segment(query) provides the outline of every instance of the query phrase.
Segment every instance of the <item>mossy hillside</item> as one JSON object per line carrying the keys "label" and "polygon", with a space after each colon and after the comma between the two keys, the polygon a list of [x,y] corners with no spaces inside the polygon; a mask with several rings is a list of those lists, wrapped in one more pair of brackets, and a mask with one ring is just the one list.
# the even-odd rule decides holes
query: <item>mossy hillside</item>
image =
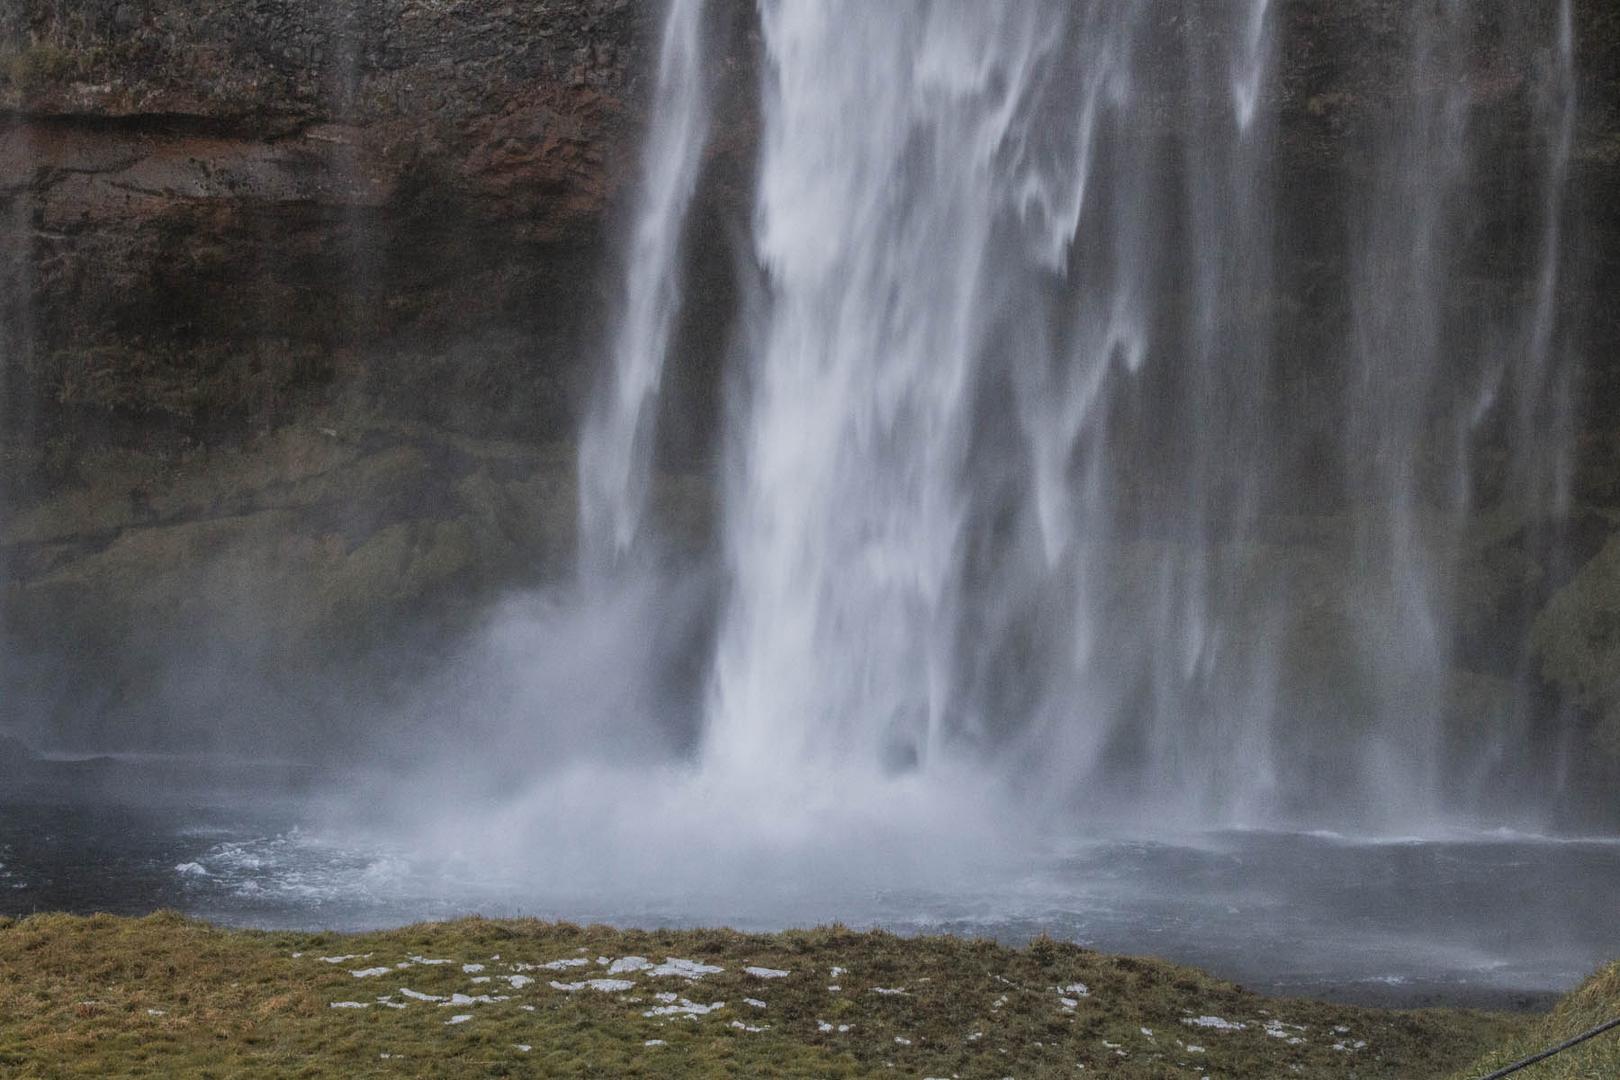
{"label": "mossy hillside", "polygon": [[[360,1076],[1070,1076],[1094,1072],[1116,1077],[1408,1077],[1445,1075],[1495,1040],[1519,1038],[1529,1022],[1522,1018],[1447,1011],[1394,1012],[1261,997],[1193,970],[1153,960],[1112,957],[1044,939],[1023,950],[956,938],[907,938],[830,928],[759,937],[724,931],[627,931],[536,922],[468,920],[353,936],[228,931],[162,914],[139,920],[47,915],[0,923],[0,1062],[7,1076],[355,1077]],[[689,977],[650,970],[671,957],[719,968]]]}
{"label": "mossy hillside", "polygon": [[[1472,1080],[1573,1037],[1620,1016],[1620,962],[1604,968],[1560,1003],[1552,1014],[1518,1032],[1469,1067],[1455,1074],[1454,1080]],[[1611,1031],[1536,1065],[1523,1073],[1527,1080],[1609,1080],[1620,1075],[1620,1031]]]}

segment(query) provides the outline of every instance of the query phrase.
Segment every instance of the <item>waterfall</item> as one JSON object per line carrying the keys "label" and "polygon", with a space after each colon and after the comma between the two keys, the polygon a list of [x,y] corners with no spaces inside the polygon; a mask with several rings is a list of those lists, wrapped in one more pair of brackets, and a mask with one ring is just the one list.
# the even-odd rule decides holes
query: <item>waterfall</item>
{"label": "waterfall", "polygon": [[[723,557],[726,583],[700,759],[709,775],[885,777],[995,761],[1023,797],[1101,817],[1206,824],[1355,818],[1374,827],[1478,812],[1526,736],[1525,714],[1458,717],[1458,681],[1476,678],[1458,645],[1478,538],[1509,518],[1543,530],[1568,504],[1575,365],[1560,303],[1565,205],[1576,103],[1571,3],[1535,12],[1448,0],[1400,9],[1383,97],[1362,106],[1345,180],[1303,203],[1283,188],[1283,97],[1277,77],[1288,13],[1268,0],[1207,3],[1038,0],[1016,4],[760,0],[760,149],[751,241],[762,296],[748,306],[724,457]],[[671,8],[613,373],[583,438],[581,461],[586,542],[621,553],[635,540],[649,477],[651,421],[679,294],[679,246],[706,124],[697,3]],[[1486,31],[1542,49],[1516,93],[1534,160],[1504,171],[1488,144],[1512,112],[1477,76]],[[1536,206],[1523,287],[1487,295],[1469,274],[1488,220],[1514,198]],[[1330,297],[1302,304],[1282,268],[1306,266],[1308,244],[1336,269]],[[1503,190],[1503,175],[1529,176],[1532,192]]]}
{"label": "waterfall", "polygon": [[648,494],[657,397],[680,303],[681,242],[710,124],[704,70],[704,0],[671,0],[664,27],[652,116],[625,270],[623,307],[614,335],[611,363],[605,368],[608,385],[599,393],[581,434],[579,450],[581,549],[585,563],[622,558],[637,539]]}
{"label": "waterfall", "polygon": [[[1459,740],[1444,719],[1463,603],[1455,584],[1465,579],[1473,516],[1490,511],[1533,528],[1567,506],[1572,407],[1569,364],[1556,354],[1563,206],[1574,124],[1574,53],[1571,4],[1509,14],[1506,29],[1519,42],[1541,42],[1550,58],[1535,73],[1531,112],[1542,160],[1524,162],[1541,220],[1535,245],[1525,252],[1526,288],[1504,305],[1470,279],[1468,239],[1491,208],[1481,190],[1497,168],[1476,134],[1483,121],[1480,90],[1469,77],[1470,53],[1483,29],[1478,5],[1453,0],[1406,10],[1402,32],[1409,45],[1397,98],[1372,144],[1373,173],[1352,241],[1352,342],[1343,406],[1347,493],[1355,519],[1353,558],[1362,571],[1345,601],[1357,621],[1373,692],[1372,716],[1357,745],[1363,787],[1376,798],[1417,818],[1444,814],[1448,772],[1527,754],[1523,730],[1475,730]],[[1505,428],[1513,451],[1508,478],[1499,491],[1482,491],[1477,441],[1493,424]]]}

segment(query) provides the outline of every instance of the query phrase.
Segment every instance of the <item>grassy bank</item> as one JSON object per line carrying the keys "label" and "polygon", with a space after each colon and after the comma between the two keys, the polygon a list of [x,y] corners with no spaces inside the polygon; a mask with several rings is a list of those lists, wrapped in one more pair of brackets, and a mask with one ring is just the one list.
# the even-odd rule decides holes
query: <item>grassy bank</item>
{"label": "grassy bank", "polygon": [[[1482,1058],[1456,1076],[1455,1080],[1471,1080],[1591,1029],[1620,1015],[1620,962],[1599,972],[1559,1004],[1552,1014],[1509,1037]],[[1527,1080],[1613,1080],[1620,1075],[1620,1032],[1612,1031],[1562,1053],[1519,1074]]]}
{"label": "grassy bank", "polygon": [[1043,941],[1021,950],[953,938],[908,939],[836,928],[753,937],[725,931],[630,931],[519,921],[464,920],[354,936],[226,931],[166,914],[138,920],[52,916],[0,921],[0,1073],[10,1077],[775,1076],[1112,1077],[1446,1077],[1497,1043],[1534,1044],[1553,1020],[1437,1010],[1396,1012],[1261,997],[1190,969]]}

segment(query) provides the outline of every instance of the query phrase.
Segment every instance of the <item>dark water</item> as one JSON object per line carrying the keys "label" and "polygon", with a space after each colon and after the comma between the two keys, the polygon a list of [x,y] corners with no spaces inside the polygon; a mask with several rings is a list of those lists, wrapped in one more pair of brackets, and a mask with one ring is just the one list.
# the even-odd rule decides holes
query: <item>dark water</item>
{"label": "dark water", "polygon": [[[233,926],[358,929],[468,914],[527,915],[639,925],[723,924],[761,930],[833,921],[913,932],[954,932],[1019,942],[1044,932],[1108,951],[1157,955],[1196,965],[1265,991],[1379,1004],[1463,1004],[1508,1007],[1538,1007],[1620,952],[1620,843],[1608,840],[1560,840],[1503,834],[1369,841],[1322,834],[1226,832],[1169,840],[1094,839],[1053,845],[1019,872],[923,890],[719,886],[707,894],[579,895],[538,873],[424,858],[406,844],[344,834],[328,827],[313,775],[258,766],[220,769],[210,783],[157,763],[65,763],[5,784],[0,799],[0,914],[58,910],[136,915],[167,907]],[[295,798],[241,792],[310,787]]]}

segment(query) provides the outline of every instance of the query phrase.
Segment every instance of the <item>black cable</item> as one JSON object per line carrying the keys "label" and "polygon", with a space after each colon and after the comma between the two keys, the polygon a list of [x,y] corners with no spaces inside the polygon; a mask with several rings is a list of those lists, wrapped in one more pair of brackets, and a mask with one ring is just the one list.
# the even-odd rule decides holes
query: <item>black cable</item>
{"label": "black cable", "polygon": [[1620,1017],[1616,1017],[1566,1041],[1484,1076],[1479,1080],[1498,1080],[1571,1048],[1615,1028],[1620,1028]]}

